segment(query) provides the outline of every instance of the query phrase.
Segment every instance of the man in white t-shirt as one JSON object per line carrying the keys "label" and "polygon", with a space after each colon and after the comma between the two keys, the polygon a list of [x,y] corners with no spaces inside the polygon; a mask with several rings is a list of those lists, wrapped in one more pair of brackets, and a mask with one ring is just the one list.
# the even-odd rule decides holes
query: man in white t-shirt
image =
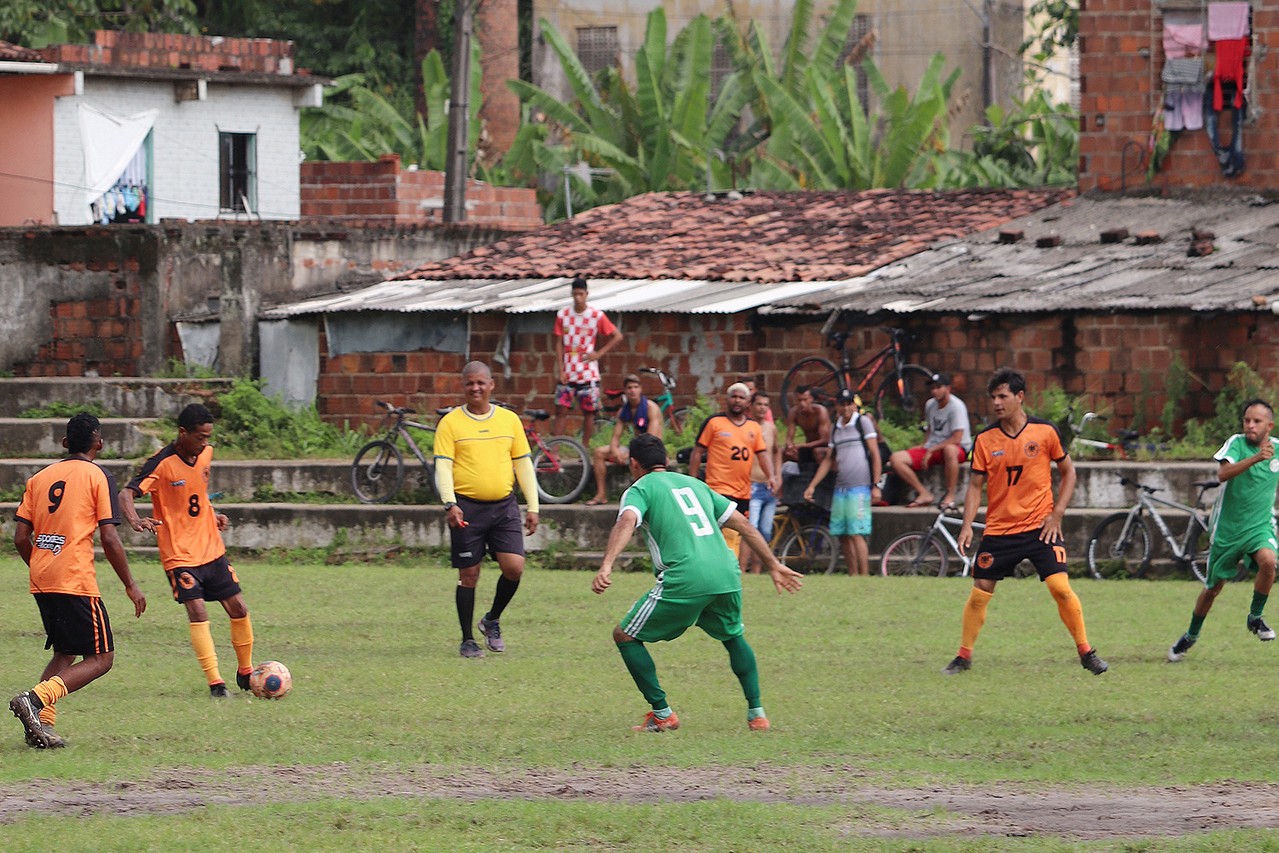
{"label": "man in white t-shirt", "polygon": [[921,507],[933,505],[937,499],[922,483],[917,473],[940,464],[944,465],[944,477],[945,491],[941,501],[943,507],[954,508],[959,466],[967,460],[972,443],[971,427],[967,408],[963,401],[951,393],[952,378],[946,373],[934,373],[930,379],[931,398],[925,405],[926,434],[923,445],[892,453],[888,462],[893,470],[917,496],[906,506]]}
{"label": "man in white t-shirt", "polygon": [[[583,440],[588,446],[593,434],[595,413],[598,409],[600,372],[598,360],[622,340],[622,334],[603,311],[587,304],[588,290],[587,282],[579,276],[571,282],[572,306],[558,310],[554,327],[557,364],[561,370],[555,392],[556,411],[552,432],[557,435],[564,435],[564,419],[576,399],[583,417]],[[604,338],[604,342],[597,349],[597,340]]]}

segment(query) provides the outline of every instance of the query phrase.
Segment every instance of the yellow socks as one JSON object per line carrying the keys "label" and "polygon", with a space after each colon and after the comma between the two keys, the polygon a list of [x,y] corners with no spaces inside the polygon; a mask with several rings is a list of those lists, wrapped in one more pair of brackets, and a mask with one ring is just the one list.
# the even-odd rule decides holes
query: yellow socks
{"label": "yellow socks", "polygon": [[230,627],[232,642],[237,659],[238,672],[242,674],[250,671],[252,667],[252,657],[254,637],[249,615],[247,614],[243,617],[238,619],[234,618],[230,619]]}
{"label": "yellow socks", "polygon": [[1065,624],[1076,644],[1080,654],[1084,654],[1092,649],[1087,639],[1081,603],[1071,587],[1067,576],[1063,571],[1049,576],[1045,582],[1057,604],[1061,621]]}
{"label": "yellow socks", "polygon": [[960,655],[962,657],[971,657],[972,649],[985,622],[987,606],[994,594],[973,587],[963,610]]}
{"label": "yellow socks", "polygon": [[209,621],[189,623],[191,643],[199,663],[206,676],[209,685],[224,683],[219,673],[217,654],[211,634]]}

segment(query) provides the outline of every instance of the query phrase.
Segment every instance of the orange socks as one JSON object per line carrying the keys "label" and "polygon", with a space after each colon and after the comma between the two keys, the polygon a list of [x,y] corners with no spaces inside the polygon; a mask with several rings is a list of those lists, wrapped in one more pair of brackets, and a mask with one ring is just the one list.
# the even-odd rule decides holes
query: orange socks
{"label": "orange socks", "polygon": [[64,682],[60,676],[55,675],[33,687],[33,691],[46,708],[50,708],[60,699],[69,694]]}
{"label": "orange socks", "polygon": [[252,668],[252,656],[254,639],[250,616],[246,613],[244,617],[238,619],[230,618],[230,627],[232,643],[237,659],[238,673],[248,673]]}
{"label": "orange socks", "polygon": [[1061,621],[1065,624],[1076,644],[1080,654],[1084,654],[1092,649],[1087,639],[1081,603],[1071,587],[1066,573],[1061,572],[1050,576],[1044,581],[1057,604]]}
{"label": "orange socks", "polygon": [[962,620],[961,645],[959,652],[960,657],[970,658],[972,650],[985,621],[987,606],[994,594],[973,587],[964,609]]}
{"label": "orange socks", "polygon": [[209,685],[224,683],[219,673],[217,654],[211,634],[209,621],[189,623],[191,643],[199,663],[206,676]]}

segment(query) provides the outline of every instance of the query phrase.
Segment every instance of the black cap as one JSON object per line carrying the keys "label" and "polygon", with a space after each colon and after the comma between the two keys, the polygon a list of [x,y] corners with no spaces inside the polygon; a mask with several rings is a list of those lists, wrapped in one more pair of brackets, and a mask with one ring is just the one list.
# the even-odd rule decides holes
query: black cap
{"label": "black cap", "polygon": [[952,384],[952,380],[949,374],[938,372],[930,376],[929,385],[938,385],[949,386]]}
{"label": "black cap", "polygon": [[845,388],[840,390],[836,396],[836,403],[858,403],[857,394],[851,389]]}

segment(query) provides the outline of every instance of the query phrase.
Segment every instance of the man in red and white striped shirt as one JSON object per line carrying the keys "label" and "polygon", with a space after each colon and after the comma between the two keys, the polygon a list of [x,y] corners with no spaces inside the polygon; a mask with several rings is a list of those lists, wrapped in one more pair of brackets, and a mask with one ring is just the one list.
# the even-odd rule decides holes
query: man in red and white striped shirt
{"label": "man in red and white striped shirt", "polygon": [[[599,358],[621,342],[623,335],[602,310],[587,304],[588,291],[587,282],[579,277],[573,280],[571,286],[573,305],[557,311],[554,329],[557,361],[560,366],[560,378],[555,391],[556,413],[552,433],[562,436],[565,416],[576,400],[583,414],[583,441],[589,444],[594,428],[594,417],[599,405]],[[603,344],[596,349],[601,337],[605,338]]]}

